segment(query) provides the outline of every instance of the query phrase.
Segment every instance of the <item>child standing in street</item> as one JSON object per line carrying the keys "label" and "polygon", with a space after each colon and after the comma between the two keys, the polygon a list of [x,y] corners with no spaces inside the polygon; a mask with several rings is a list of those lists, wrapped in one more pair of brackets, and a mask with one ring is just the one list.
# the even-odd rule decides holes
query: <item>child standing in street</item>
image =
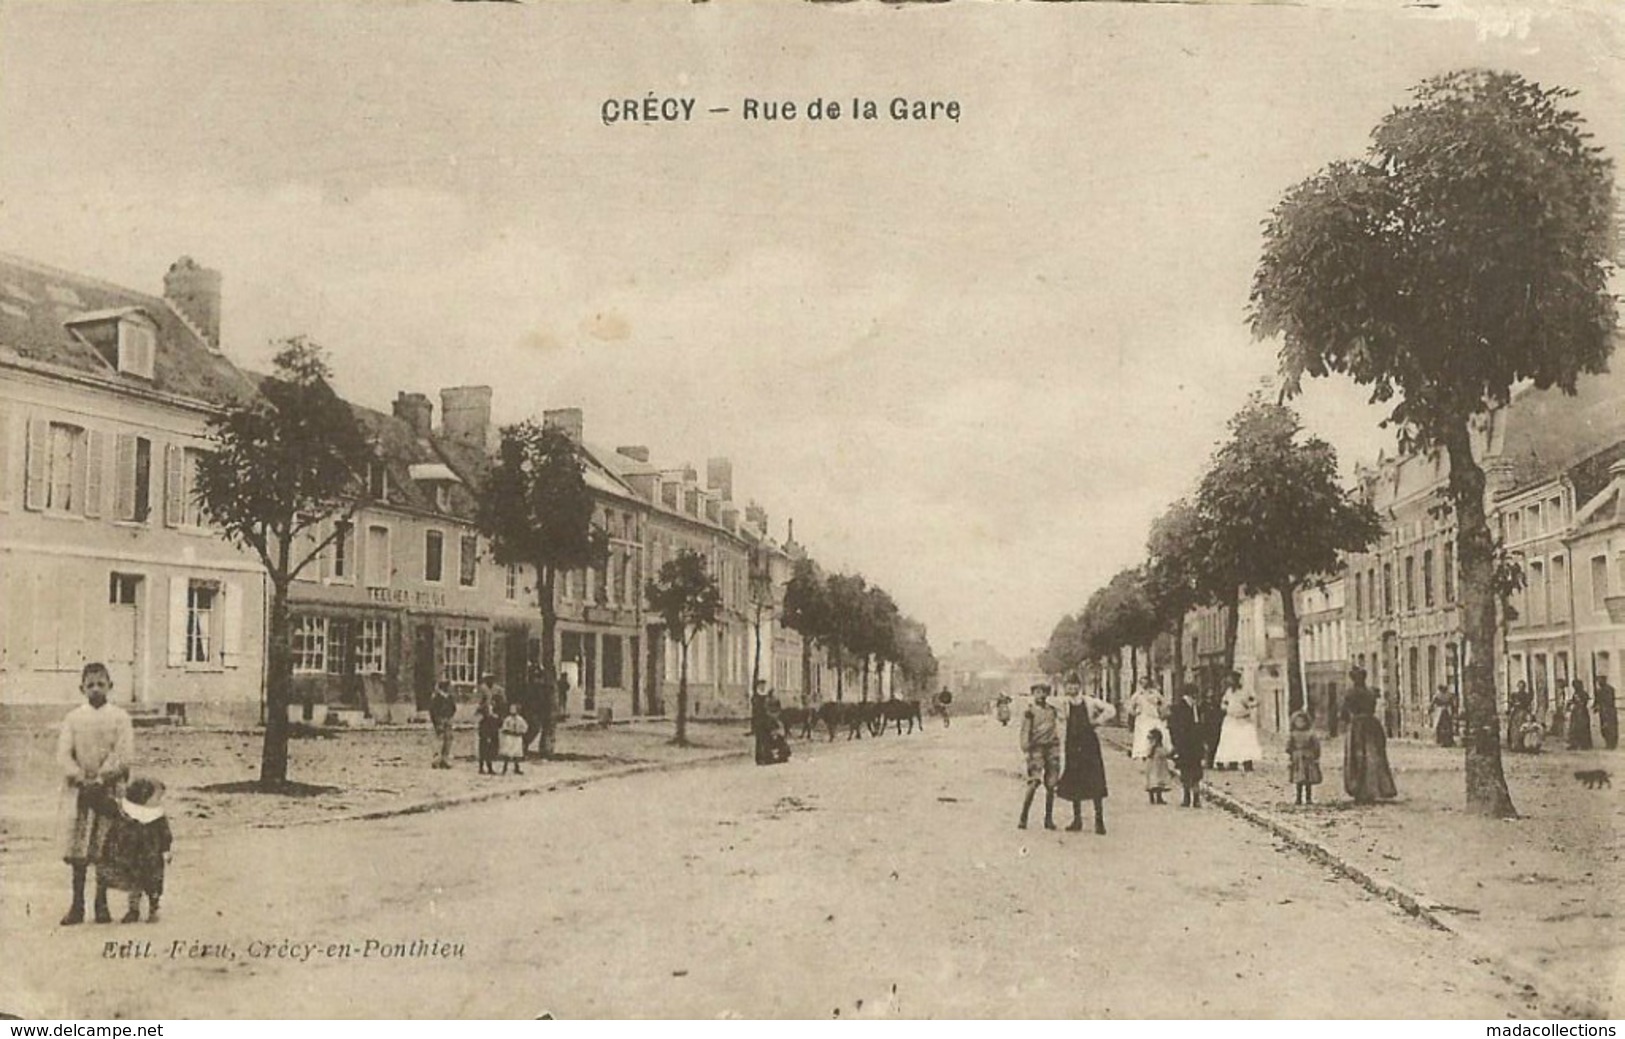
{"label": "child standing in street", "polygon": [[[64,779],[62,857],[72,868],[72,904],[60,923],[65,926],[81,924],[85,917],[85,886],[90,865],[101,861],[112,820],[117,812],[117,798],[134,755],[133,725],[127,713],[107,700],[113,684],[106,665],[93,661],[82,668],[81,691],[87,701],[64,717],[54,757]],[[98,865],[94,912],[97,923],[112,922]]]}
{"label": "child standing in street", "polygon": [[1146,752],[1146,786],[1150,803],[1160,805],[1165,804],[1164,795],[1172,786],[1172,774],[1169,762],[1169,754],[1163,739],[1163,730],[1158,727],[1149,730],[1146,734],[1147,741]]}
{"label": "child standing in street", "polygon": [[495,774],[494,762],[498,756],[500,735],[504,719],[499,715],[502,709],[500,696],[494,702],[482,697],[478,710],[478,771],[482,774]]}
{"label": "child standing in street", "polygon": [[526,723],[520,714],[519,704],[516,702],[509,705],[509,713],[502,723],[500,729],[500,754],[504,762],[503,774],[507,774],[511,762],[515,775],[522,775],[525,736],[527,729]]}
{"label": "child standing in street", "polygon": [[1290,731],[1287,748],[1290,762],[1290,777],[1295,786],[1295,803],[1301,805],[1312,804],[1312,787],[1323,781],[1320,760],[1321,747],[1318,738],[1312,731],[1312,720],[1306,712],[1300,710],[1292,715],[1290,721]]}
{"label": "child standing in street", "polygon": [[148,922],[157,922],[164,882],[165,868],[170,856],[172,833],[162,805],[163,784],[141,777],[129,783],[117,817],[113,820],[102,860],[98,867],[99,886],[127,892],[128,908],[121,923],[139,922],[142,895],[148,899]]}

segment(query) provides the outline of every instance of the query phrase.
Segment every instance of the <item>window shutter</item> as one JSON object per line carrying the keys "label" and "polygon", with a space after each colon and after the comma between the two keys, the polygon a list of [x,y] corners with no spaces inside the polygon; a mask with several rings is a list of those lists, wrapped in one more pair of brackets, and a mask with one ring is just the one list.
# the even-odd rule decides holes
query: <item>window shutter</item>
{"label": "window shutter", "polygon": [[165,522],[168,527],[176,527],[181,525],[184,503],[184,452],[182,448],[170,443],[165,450],[166,464],[165,468],[166,488]]}
{"label": "window shutter", "polygon": [[105,479],[106,460],[105,455],[105,434],[96,430],[87,430],[86,435],[86,458],[84,515],[93,518],[101,516],[103,512],[103,494]]}
{"label": "window shutter", "polygon": [[224,628],[221,641],[222,649],[222,664],[228,668],[235,668],[240,665],[243,612],[243,585],[239,582],[227,582],[221,587],[224,600],[223,613]]}
{"label": "window shutter", "polygon": [[183,667],[185,662],[187,623],[187,602],[189,582],[185,576],[171,576],[170,581],[168,619],[167,662],[169,667]]}
{"label": "window shutter", "polygon": [[136,456],[135,436],[127,434],[118,434],[115,441],[114,456],[115,482],[115,501],[113,518],[121,520],[135,520],[136,476],[135,470]]}
{"label": "window shutter", "polygon": [[[337,539],[332,543],[328,544],[323,550],[320,556],[320,577],[325,580],[334,577],[334,565],[337,549]],[[318,544],[330,531],[330,520],[324,520],[315,528],[315,540]]]}
{"label": "window shutter", "polygon": [[46,486],[49,476],[50,430],[48,421],[42,418],[35,418],[29,422],[27,445],[25,507],[32,510],[43,510],[46,499]]}

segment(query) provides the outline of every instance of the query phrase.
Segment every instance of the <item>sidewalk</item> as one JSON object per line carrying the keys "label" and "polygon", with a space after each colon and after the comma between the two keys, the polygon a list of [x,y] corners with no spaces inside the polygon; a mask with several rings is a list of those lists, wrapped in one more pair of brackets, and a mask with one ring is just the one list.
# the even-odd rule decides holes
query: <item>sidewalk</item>
{"label": "sidewalk", "polygon": [[[1265,759],[1251,772],[1207,772],[1205,784],[1213,801],[1277,833],[1299,850],[1321,858],[1430,923],[1461,936],[1470,948],[1517,980],[1534,986],[1551,1005],[1575,1016],[1614,1016],[1625,1010],[1625,921],[1625,807],[1616,789],[1587,790],[1572,776],[1576,770],[1601,768],[1624,774],[1625,753],[1602,751],[1503,756],[1511,796],[1521,819],[1489,820],[1465,812],[1463,751],[1396,739],[1387,745],[1400,796],[1392,803],[1355,807],[1343,792],[1343,738],[1323,738],[1323,784],[1316,788],[1314,806],[1294,806],[1283,739],[1265,739]],[[1112,731],[1114,741],[1126,746],[1126,735]]]}
{"label": "sidewalk", "polygon": [[[427,726],[346,730],[329,737],[290,740],[289,780],[337,789],[302,797],[210,792],[202,787],[254,779],[258,776],[262,739],[258,733],[177,728],[143,729],[136,732],[137,773],[157,776],[167,785],[166,808],[191,839],[226,829],[280,827],[406,813],[577,784],[595,777],[709,763],[750,753],[744,723],[690,724],[690,748],[671,746],[671,721],[648,721],[600,727],[560,727],[554,760],[525,762],[523,776],[477,773],[474,730],[457,730],[452,770],[431,769],[433,736]],[[55,837],[61,790],[54,759],[56,729],[0,731],[0,853],[43,853]]]}

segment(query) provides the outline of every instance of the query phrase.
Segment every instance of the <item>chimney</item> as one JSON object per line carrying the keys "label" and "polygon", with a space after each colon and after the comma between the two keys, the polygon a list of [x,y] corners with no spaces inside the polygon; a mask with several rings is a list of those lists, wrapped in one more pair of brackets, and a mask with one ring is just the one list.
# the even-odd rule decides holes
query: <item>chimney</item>
{"label": "chimney", "polygon": [[424,394],[400,391],[393,405],[393,413],[395,417],[409,423],[417,437],[426,438],[431,433],[433,404]]}
{"label": "chimney", "polygon": [[745,515],[745,521],[764,533],[768,528],[768,517],[766,512],[758,503],[752,502],[746,506]]}
{"label": "chimney", "polygon": [[617,454],[635,461],[647,464],[650,462],[650,449],[646,446],[638,445],[636,446],[621,446],[616,449]]}
{"label": "chimney", "polygon": [[723,501],[733,501],[733,472],[731,462],[728,458],[710,458],[707,463],[707,488],[716,491]]}
{"label": "chimney", "polygon": [[221,347],[221,272],[198,265],[191,257],[182,257],[170,266],[164,277],[164,297],[204,338],[211,350],[218,352]]}
{"label": "chimney", "polygon": [[584,423],[583,411],[578,408],[563,408],[543,411],[544,427],[559,429],[578,445],[582,444]]}
{"label": "chimney", "polygon": [[447,438],[489,453],[494,447],[491,420],[492,389],[488,386],[468,386],[442,389],[440,393],[442,408],[442,431]]}
{"label": "chimney", "polygon": [[721,505],[720,513],[721,517],[721,525],[731,533],[737,533],[738,529],[739,509],[732,503],[726,502]]}

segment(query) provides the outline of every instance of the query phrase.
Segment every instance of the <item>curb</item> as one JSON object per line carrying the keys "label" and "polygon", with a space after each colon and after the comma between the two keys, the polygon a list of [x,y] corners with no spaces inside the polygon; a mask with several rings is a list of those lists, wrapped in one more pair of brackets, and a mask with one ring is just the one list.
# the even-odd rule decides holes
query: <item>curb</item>
{"label": "curb", "polygon": [[[1294,850],[1359,885],[1364,890],[1395,905],[1433,929],[1449,934],[1466,945],[1474,961],[1488,964],[1498,976],[1536,995],[1544,994],[1545,1011],[1559,1017],[1607,1019],[1611,1016],[1592,997],[1576,992],[1544,970],[1497,947],[1477,935],[1462,930],[1433,910],[1438,901],[1391,881],[1374,876],[1303,831],[1257,805],[1217,788],[1205,779],[1200,784],[1202,795],[1224,810],[1276,836]],[[1128,755],[1130,749],[1114,733],[1108,740],[1119,750]]]}

